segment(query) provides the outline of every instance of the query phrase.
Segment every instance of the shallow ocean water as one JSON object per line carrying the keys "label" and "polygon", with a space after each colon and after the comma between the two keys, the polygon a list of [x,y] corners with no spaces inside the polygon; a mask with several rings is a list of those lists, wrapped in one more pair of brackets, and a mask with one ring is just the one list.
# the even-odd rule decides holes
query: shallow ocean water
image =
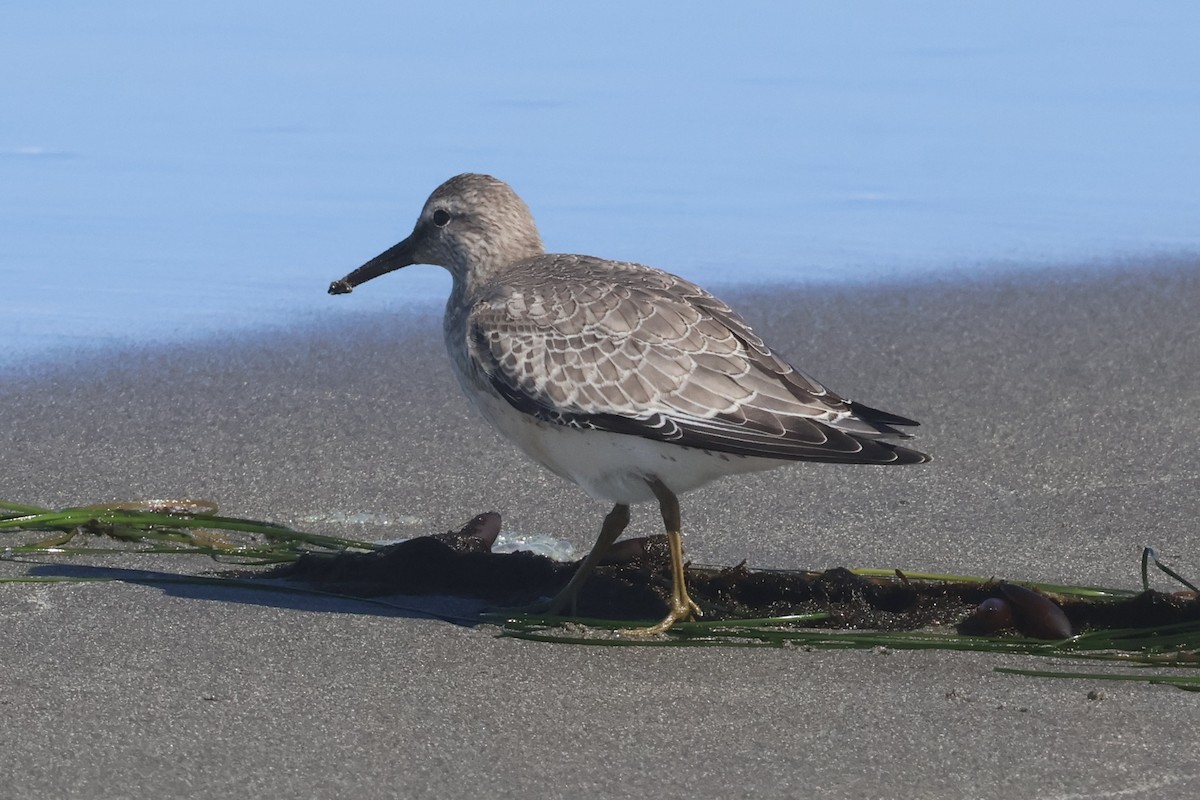
{"label": "shallow ocean water", "polygon": [[51,361],[110,348],[299,325],[362,311],[430,303],[446,294],[449,279],[435,267],[414,267],[349,298],[328,298],[327,283],[406,235],[426,195],[458,171],[486,171],[510,182],[532,207],[549,248],[651,263],[716,288],[730,283],[884,281],[1200,251],[1199,50],[1200,7],[1183,4],[1082,3],[781,5],[734,9],[723,3],[612,3],[586,9],[537,2],[514,7],[475,2],[411,7],[385,2],[167,5],[132,0],[101,5],[9,5],[0,11],[0,69],[7,79],[0,142],[0,365]]}

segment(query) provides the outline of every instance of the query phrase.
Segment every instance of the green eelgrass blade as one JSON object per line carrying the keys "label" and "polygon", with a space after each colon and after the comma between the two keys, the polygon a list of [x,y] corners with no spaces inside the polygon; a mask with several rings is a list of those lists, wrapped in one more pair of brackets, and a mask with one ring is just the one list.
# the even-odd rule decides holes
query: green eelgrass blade
{"label": "green eelgrass blade", "polygon": [[[985,584],[993,582],[995,578],[986,578],[958,575],[865,568],[850,569],[854,574],[866,577],[885,577],[894,578],[901,576],[906,580],[975,584]],[[1137,592],[1093,586],[1079,586],[1053,583],[1026,581],[1008,581],[1021,586],[1035,588],[1045,592],[1063,595],[1085,597],[1123,597],[1133,595]]]}
{"label": "green eelgrass blade", "polygon": [[1066,678],[1102,681],[1129,681],[1171,685],[1190,691],[1200,691],[1200,677],[1195,676],[1155,675],[1140,674],[1136,672],[1130,673],[1083,672],[1043,670],[1003,667],[996,667],[995,671],[1000,673],[1034,677]]}
{"label": "green eelgrass blade", "polygon": [[[49,513],[49,510],[35,506],[14,503],[10,501],[6,501],[0,500],[0,509],[7,511],[14,512],[18,515],[29,515],[45,513]],[[6,514],[0,514],[0,520],[12,515]]]}
{"label": "green eelgrass blade", "polygon": [[[892,569],[868,568],[851,568],[849,572],[864,577],[877,577],[926,582],[973,584],[982,585],[996,582],[996,578]],[[1103,598],[1111,597],[1115,598],[1133,596],[1137,591],[1095,586],[1086,586],[1030,581],[1007,581],[1021,586],[1038,589],[1049,593],[1069,596]],[[756,571],[772,573],[788,573],[796,570],[767,569],[755,568]],[[705,569],[719,571],[721,567],[702,565],[695,565]]]}
{"label": "green eelgrass blade", "polygon": [[1141,578],[1144,592],[1149,590],[1148,562],[1152,560],[1156,567],[1165,574],[1176,580],[1193,592],[1200,592],[1200,588],[1187,580],[1164,563],[1159,559],[1155,550],[1148,546],[1143,549],[1141,560]]}
{"label": "green eelgrass blade", "polygon": [[[163,501],[160,505],[186,509],[200,509],[202,513],[173,512],[138,508],[138,504],[123,503],[77,507],[53,511],[7,502],[2,507],[22,513],[0,517],[0,530],[59,531],[60,535],[43,541],[11,546],[4,550],[8,556],[41,553],[61,555],[101,554],[115,551],[99,548],[68,548],[63,546],[80,532],[102,533],[114,538],[143,545],[136,552],[192,554],[243,559],[240,563],[271,564],[297,560],[309,547],[338,551],[349,549],[378,550],[378,544],[298,531],[277,524],[224,516],[209,512],[216,505],[202,501]],[[218,531],[256,535],[268,540],[268,544],[225,541],[206,532]]]}
{"label": "green eelgrass blade", "polygon": [[135,550],[123,548],[75,547],[47,547],[40,545],[16,546],[5,548],[3,555],[7,559],[23,555],[47,555],[80,556],[144,554],[163,555],[196,555],[207,556],[225,563],[249,565],[263,565],[296,561],[296,555],[268,547],[257,548],[248,546],[240,548],[168,545],[141,547]]}
{"label": "green eelgrass blade", "polygon": [[[644,639],[634,637],[613,638],[614,631],[635,624],[626,621],[596,620],[585,626],[578,619],[568,628],[551,629],[562,620],[555,618],[507,619],[500,632],[500,636],[537,641],[583,644],[641,646],[685,646],[729,644],[735,646],[782,646],[788,644],[814,649],[850,649],[939,650],[985,652],[997,654],[1051,656],[1063,658],[1181,668],[1200,668],[1200,622],[1187,622],[1145,630],[1133,629],[1090,632],[1059,641],[1000,636],[967,636],[948,631],[836,631],[800,627],[798,623],[817,621],[792,618],[776,618],[742,622],[738,627],[718,621],[678,624],[663,636]],[[589,627],[593,630],[582,634],[576,632]]]}
{"label": "green eelgrass blade", "polygon": [[[503,611],[481,613],[481,618],[494,623],[527,627],[553,627],[570,624],[601,630],[618,630],[649,626],[655,624],[658,620],[622,620],[508,613]],[[822,621],[829,619],[830,614],[823,612],[769,618],[689,621],[675,623],[671,631],[702,631],[723,628],[746,627],[762,627],[774,625],[793,625],[800,622]]]}

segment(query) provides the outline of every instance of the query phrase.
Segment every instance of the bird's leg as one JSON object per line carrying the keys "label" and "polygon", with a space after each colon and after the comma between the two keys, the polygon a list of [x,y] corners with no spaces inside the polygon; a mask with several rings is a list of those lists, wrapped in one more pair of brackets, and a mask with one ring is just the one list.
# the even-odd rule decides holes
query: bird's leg
{"label": "bird's leg", "polygon": [[580,589],[609,548],[625,529],[630,521],[630,507],[625,504],[616,504],[606,516],[600,533],[593,547],[567,584],[549,603],[546,614],[559,614],[569,605],[571,614],[575,615],[578,593]]}
{"label": "bird's leg", "polygon": [[672,576],[672,590],[667,616],[656,625],[646,628],[633,629],[625,632],[640,635],[649,635],[665,632],[676,622],[701,616],[702,612],[698,605],[688,595],[686,587],[681,529],[681,513],[677,496],[658,479],[647,482],[659,501],[670,549]]}

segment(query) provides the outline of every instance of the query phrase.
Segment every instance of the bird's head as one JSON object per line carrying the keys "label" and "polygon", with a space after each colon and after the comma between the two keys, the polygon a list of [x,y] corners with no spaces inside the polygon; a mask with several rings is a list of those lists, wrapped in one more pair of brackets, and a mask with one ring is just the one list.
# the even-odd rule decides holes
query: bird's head
{"label": "bird's head", "polygon": [[520,260],[542,254],[545,250],[529,209],[506,183],[487,175],[467,173],[451,178],[436,189],[425,203],[411,235],[332,284],[329,289],[330,294],[347,294],[356,286],[381,275],[412,264],[429,264],[441,266],[450,271],[456,280],[466,281]]}

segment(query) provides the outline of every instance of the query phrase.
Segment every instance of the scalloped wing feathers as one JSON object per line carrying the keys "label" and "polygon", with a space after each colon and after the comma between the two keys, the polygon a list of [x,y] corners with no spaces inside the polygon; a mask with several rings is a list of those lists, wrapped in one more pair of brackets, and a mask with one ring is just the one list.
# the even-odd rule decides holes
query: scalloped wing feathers
{"label": "scalloped wing feathers", "polygon": [[468,350],[473,365],[510,405],[547,423],[634,435],[717,452],[791,460],[892,464],[928,461],[924,454],[880,440],[884,436],[908,436],[891,426],[918,423],[843,399],[779,359],[733,310],[698,286],[663,271],[635,264],[604,261],[584,256],[540,256],[536,271],[521,261],[510,266],[492,294],[472,304],[467,321]]}

